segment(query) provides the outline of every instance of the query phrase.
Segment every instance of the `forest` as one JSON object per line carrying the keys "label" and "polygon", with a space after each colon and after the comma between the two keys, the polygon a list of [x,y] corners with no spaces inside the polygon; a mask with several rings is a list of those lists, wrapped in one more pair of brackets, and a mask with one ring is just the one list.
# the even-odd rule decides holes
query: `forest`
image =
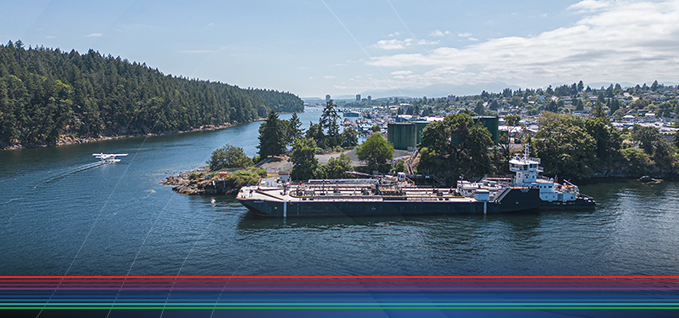
{"label": "forest", "polygon": [[72,140],[113,136],[127,136],[169,133],[230,124],[242,123],[265,117],[271,109],[281,112],[294,112],[303,111],[303,101],[297,96],[288,92],[260,89],[244,88],[219,82],[211,82],[164,74],[156,68],[110,55],[105,56],[91,49],[85,55],[73,50],[67,53],[57,49],[23,47],[21,40],[0,45],[0,149],[15,147],[31,147],[57,144],[65,140]]}

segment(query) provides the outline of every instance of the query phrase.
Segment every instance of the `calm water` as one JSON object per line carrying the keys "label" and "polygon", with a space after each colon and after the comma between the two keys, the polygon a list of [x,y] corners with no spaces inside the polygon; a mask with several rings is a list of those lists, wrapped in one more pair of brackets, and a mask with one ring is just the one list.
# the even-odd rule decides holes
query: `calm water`
{"label": "calm water", "polygon": [[[110,141],[91,144],[0,152],[0,275],[264,275],[679,275],[679,187],[674,182],[646,187],[632,181],[581,187],[583,192],[595,197],[600,206],[593,212],[559,212],[490,216],[470,216],[271,220],[254,219],[231,197],[194,197],[180,196],[158,182],[169,175],[203,165],[213,150],[227,143],[243,147],[250,156],[256,153],[258,122],[218,131]],[[96,152],[129,153],[120,163],[96,166],[91,154]],[[319,110],[310,110],[300,116],[305,125],[318,120]]]}

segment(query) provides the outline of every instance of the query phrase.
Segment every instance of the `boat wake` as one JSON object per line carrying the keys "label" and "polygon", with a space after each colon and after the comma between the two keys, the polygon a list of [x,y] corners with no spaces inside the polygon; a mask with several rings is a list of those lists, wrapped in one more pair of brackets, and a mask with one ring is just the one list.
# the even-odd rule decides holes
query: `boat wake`
{"label": "boat wake", "polygon": [[8,204],[12,202],[13,201],[17,201],[21,199],[22,198],[13,198],[1,204],[3,205],[3,206]]}
{"label": "boat wake", "polygon": [[[45,180],[40,183],[49,183],[54,182],[72,175],[81,172],[92,169],[109,164],[111,162],[103,161],[98,161],[91,163],[82,165],[65,170],[60,172],[55,175],[49,177]],[[33,187],[35,188],[39,185],[37,184]]]}

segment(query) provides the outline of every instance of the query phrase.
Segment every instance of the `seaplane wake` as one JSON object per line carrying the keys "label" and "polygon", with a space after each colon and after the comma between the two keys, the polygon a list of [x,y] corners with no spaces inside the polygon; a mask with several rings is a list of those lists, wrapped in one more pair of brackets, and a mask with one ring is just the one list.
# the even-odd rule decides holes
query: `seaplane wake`
{"label": "seaplane wake", "polygon": [[[106,154],[100,153],[98,154],[93,154],[94,158],[100,159],[99,161],[70,168],[60,172],[50,177],[42,183],[50,183],[74,174],[102,166],[121,161],[115,157],[123,157],[129,154]],[[36,185],[34,188],[38,186]]]}

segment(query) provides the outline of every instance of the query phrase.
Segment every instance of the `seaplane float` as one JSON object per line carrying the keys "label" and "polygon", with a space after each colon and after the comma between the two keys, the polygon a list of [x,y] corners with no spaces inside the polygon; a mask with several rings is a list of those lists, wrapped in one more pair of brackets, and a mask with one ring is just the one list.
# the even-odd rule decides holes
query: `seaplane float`
{"label": "seaplane float", "polygon": [[128,154],[112,154],[96,153],[91,155],[98,159],[99,159],[104,162],[108,163],[112,163],[119,162],[122,161],[116,157],[121,157],[128,156]]}

